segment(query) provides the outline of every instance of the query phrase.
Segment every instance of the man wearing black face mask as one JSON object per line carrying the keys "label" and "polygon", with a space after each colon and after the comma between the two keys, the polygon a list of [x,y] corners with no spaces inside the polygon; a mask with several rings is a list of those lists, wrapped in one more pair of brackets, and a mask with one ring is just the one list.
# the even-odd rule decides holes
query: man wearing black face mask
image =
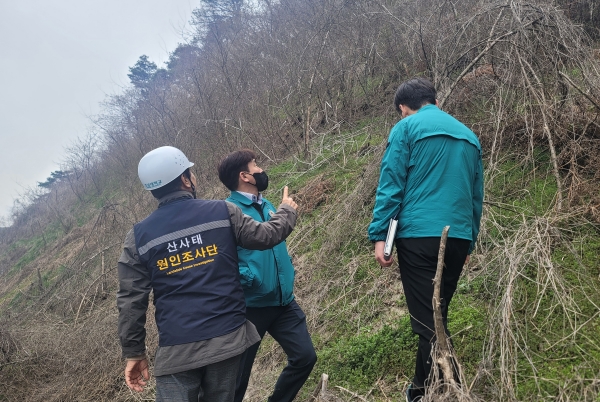
{"label": "man wearing black face mask", "polygon": [[[317,359],[306,324],[306,317],[294,298],[293,290],[294,282],[294,269],[284,241],[271,249],[262,251],[249,250],[241,247],[237,247],[240,277],[246,300],[246,318],[254,324],[261,338],[268,332],[282,347],[288,357],[288,363],[282,372],[269,399],[270,402],[285,402],[292,401],[308,377]],[[275,212],[273,205],[260,194],[268,187],[268,176],[256,163],[256,154],[246,148],[227,155],[218,166],[219,179],[232,193],[226,200],[240,207],[243,212],[260,222],[269,221]],[[260,343],[250,347],[242,358],[236,386],[235,401],[241,402],[246,391],[253,363]]]}

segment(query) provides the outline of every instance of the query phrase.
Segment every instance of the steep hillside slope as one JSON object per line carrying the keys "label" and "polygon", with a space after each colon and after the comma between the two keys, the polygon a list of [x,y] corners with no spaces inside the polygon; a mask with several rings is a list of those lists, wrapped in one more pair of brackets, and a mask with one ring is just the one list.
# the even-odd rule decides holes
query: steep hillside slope
{"label": "steep hillside slope", "polygon": [[[494,174],[487,168],[487,191],[484,224],[478,247],[461,281],[450,320],[458,356],[475,393],[485,400],[531,400],[570,394],[562,400],[594,400],[600,357],[598,307],[600,233],[588,210],[579,208],[567,213],[554,213],[555,189],[547,152],[542,151],[530,160],[508,153]],[[267,195],[275,200],[282,185],[290,185],[302,209],[299,224],[289,241],[297,272],[297,298],[304,308],[320,359],[300,398],[304,401],[315,386],[321,373],[330,375],[330,398],[345,398],[353,392],[370,400],[397,400],[411,375],[414,343],[405,309],[397,268],[383,269],[374,262],[366,235],[378,173],[378,164],[385,142],[385,129],[391,123],[380,121],[319,144],[319,152],[310,164],[295,158],[268,168],[273,182]],[[15,401],[18,394],[28,401],[99,400],[137,400],[124,386],[116,332],[115,265],[121,236],[127,230],[122,211],[115,205],[101,209],[94,220],[54,239],[47,233],[47,248],[32,239],[12,249],[20,258],[4,256],[15,272],[3,275],[2,310],[2,398]],[[285,360],[279,347],[268,339],[262,348],[248,394],[250,400],[264,400]],[[150,349],[156,346],[156,332],[152,321],[148,324]],[[35,257],[18,271],[21,259],[34,252]],[[220,198],[226,195],[223,189],[205,195]],[[42,291],[39,287],[38,266],[42,274]],[[152,395],[151,387],[142,397]],[[115,237],[114,243],[101,240]]]}
{"label": "steep hillside slope", "polygon": [[[414,346],[396,267],[384,270],[375,263],[366,234],[377,184],[379,164],[389,130],[399,117],[391,108],[394,89],[401,81],[419,74],[435,81],[443,108],[469,125],[480,137],[484,151],[486,186],[484,218],[478,245],[459,285],[450,321],[457,353],[473,396],[488,401],[597,401],[600,379],[600,262],[600,198],[598,194],[600,151],[600,55],[583,30],[549,1],[517,2],[349,1],[285,0],[234,9],[213,20],[199,18],[213,15],[199,7],[196,41],[176,48],[166,68],[148,67],[146,79],[136,79],[123,93],[107,99],[104,113],[95,119],[96,129],[73,144],[65,159],[65,176],[45,191],[32,192],[30,200],[15,211],[13,227],[0,231],[0,401],[124,401],[153,399],[153,385],[139,396],[125,388],[116,329],[116,264],[124,234],[155,207],[155,202],[139,185],[135,170],[140,157],[152,148],[167,144],[180,147],[196,164],[200,196],[221,199],[228,194],[216,179],[215,162],[228,151],[244,146],[257,150],[272,180],[267,196],[275,202],[283,185],[289,185],[302,209],[298,226],[288,242],[297,271],[297,296],[307,315],[320,360],[298,400],[308,400],[322,372],[330,376],[328,400],[398,401],[412,371]],[[262,347],[248,395],[250,401],[264,400],[285,360],[279,348],[268,339]],[[157,342],[154,323],[148,320],[148,347],[153,351]]]}

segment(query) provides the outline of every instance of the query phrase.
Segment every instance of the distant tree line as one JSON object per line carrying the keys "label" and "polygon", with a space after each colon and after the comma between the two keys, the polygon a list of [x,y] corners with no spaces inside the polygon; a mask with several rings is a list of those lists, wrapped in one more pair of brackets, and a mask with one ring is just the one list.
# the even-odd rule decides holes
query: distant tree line
{"label": "distant tree line", "polygon": [[[596,175],[591,167],[596,161],[597,114],[600,96],[597,78],[598,52],[594,53],[591,39],[597,34],[598,0],[496,2],[469,0],[459,2],[367,0],[256,0],[202,0],[193,13],[192,29],[185,42],[172,51],[166,65],[159,67],[144,54],[129,70],[130,87],[104,101],[102,114],[93,118],[94,128],[69,146],[60,169],[25,197],[34,201],[49,189],[53,194],[38,199],[41,205],[60,200],[52,215],[69,222],[69,197],[81,203],[122,190],[142,194],[136,183],[136,165],[143,153],[166,143],[180,148],[196,162],[197,176],[205,187],[214,182],[216,161],[230,150],[244,146],[255,148],[266,162],[275,161],[294,153],[310,162],[315,139],[351,130],[360,120],[376,118],[397,119],[391,100],[398,82],[419,75],[432,79],[439,90],[442,106],[474,126],[495,161],[503,145],[517,141],[525,146],[532,141],[542,141],[551,151],[558,186],[576,197],[578,193],[570,187]],[[35,209],[43,208],[22,200],[15,208],[14,222],[26,222]],[[585,30],[571,22],[583,23]]]}

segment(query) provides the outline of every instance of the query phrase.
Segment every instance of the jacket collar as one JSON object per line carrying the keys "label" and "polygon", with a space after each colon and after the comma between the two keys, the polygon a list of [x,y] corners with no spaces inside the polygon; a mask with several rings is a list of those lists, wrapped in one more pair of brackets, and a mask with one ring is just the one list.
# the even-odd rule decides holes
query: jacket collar
{"label": "jacket collar", "polygon": [[244,205],[250,206],[254,203],[253,202],[252,200],[236,191],[232,191],[229,198],[238,202]]}
{"label": "jacket collar", "polygon": [[427,104],[416,110],[416,113],[429,109],[440,109],[434,104]]}
{"label": "jacket collar", "polygon": [[174,201],[182,199],[193,199],[193,195],[189,192],[187,191],[182,190],[178,191],[172,192],[164,196],[158,200],[159,202],[158,208],[159,206],[159,208]]}

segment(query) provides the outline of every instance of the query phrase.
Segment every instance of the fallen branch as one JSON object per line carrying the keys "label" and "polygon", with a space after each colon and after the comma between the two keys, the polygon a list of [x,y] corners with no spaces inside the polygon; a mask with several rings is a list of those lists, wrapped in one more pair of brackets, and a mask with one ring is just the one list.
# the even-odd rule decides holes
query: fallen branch
{"label": "fallen branch", "polygon": [[[576,84],[573,81],[569,76],[565,74],[561,71],[557,72],[574,88],[599,110],[600,110],[600,106],[589,94],[584,91]],[[583,132],[585,133],[585,129]]]}
{"label": "fallen branch", "polygon": [[340,386],[337,386],[335,387],[350,394],[354,397],[363,401],[367,402],[367,399],[347,389]]}

